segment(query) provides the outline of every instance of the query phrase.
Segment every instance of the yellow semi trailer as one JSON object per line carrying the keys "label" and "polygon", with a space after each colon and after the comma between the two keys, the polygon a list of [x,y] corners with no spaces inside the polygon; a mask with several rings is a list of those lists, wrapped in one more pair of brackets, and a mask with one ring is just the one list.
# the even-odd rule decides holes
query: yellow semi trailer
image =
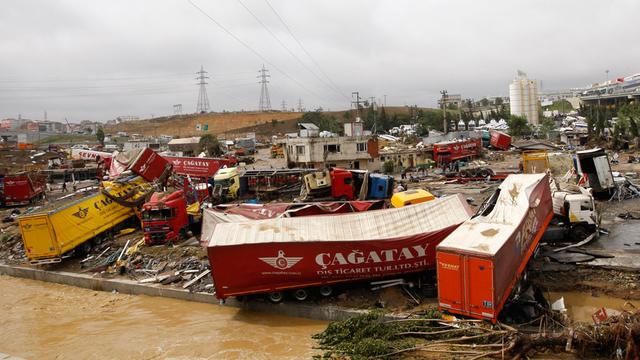
{"label": "yellow semi trailer", "polygon": [[57,201],[35,211],[21,216],[18,220],[27,258],[33,264],[57,263],[62,260],[63,255],[112,229],[117,227],[135,215],[135,207],[122,205],[117,199],[127,199],[131,202],[145,194],[140,188],[145,187],[145,181],[140,178],[136,178],[129,182],[123,184],[103,182],[104,188],[89,194],[75,194],[61,201]]}

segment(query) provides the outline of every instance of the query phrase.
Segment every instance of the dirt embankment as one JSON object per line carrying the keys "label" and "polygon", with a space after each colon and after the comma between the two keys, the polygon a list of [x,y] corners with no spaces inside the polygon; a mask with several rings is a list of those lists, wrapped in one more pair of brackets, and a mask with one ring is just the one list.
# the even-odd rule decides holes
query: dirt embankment
{"label": "dirt embankment", "polygon": [[[255,128],[273,128],[277,130],[281,128],[281,124],[289,124],[288,131],[291,127],[295,130],[297,120],[301,118],[302,114],[293,112],[274,112],[270,113],[252,112],[236,112],[232,113],[199,114],[180,115],[143,120],[125,122],[112,126],[107,126],[105,130],[109,133],[123,131],[131,134],[136,133],[148,136],[156,136],[164,134],[181,137],[201,135],[207,133],[222,135],[250,131]],[[196,130],[196,124],[208,124],[208,131],[204,132]]]}

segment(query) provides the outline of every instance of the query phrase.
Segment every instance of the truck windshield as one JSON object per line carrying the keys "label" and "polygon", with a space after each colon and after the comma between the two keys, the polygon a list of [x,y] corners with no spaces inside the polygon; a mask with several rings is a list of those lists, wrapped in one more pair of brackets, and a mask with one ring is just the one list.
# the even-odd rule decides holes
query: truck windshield
{"label": "truck windshield", "polygon": [[164,220],[169,219],[173,217],[173,214],[172,209],[161,209],[159,210],[145,210],[142,214],[143,220]]}
{"label": "truck windshield", "polygon": [[221,180],[215,180],[214,183],[216,185],[220,185],[224,188],[226,188],[230,187],[233,183],[233,179],[225,179]]}

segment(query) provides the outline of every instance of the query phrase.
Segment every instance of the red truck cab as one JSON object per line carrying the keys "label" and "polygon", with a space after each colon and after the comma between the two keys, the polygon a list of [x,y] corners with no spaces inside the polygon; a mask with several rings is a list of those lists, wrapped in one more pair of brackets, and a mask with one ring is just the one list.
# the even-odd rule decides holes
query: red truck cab
{"label": "red truck cab", "polygon": [[331,172],[331,196],[335,199],[339,199],[345,201],[354,199],[354,192],[353,175],[350,171],[338,168],[334,168]]}
{"label": "red truck cab", "polygon": [[187,212],[187,203],[184,195],[184,191],[180,190],[170,194],[162,193],[155,193],[151,196],[150,201],[144,204],[142,210],[142,223],[144,234],[146,244],[163,244],[169,242],[176,242],[181,236],[186,238],[186,233],[189,223],[189,218]]}

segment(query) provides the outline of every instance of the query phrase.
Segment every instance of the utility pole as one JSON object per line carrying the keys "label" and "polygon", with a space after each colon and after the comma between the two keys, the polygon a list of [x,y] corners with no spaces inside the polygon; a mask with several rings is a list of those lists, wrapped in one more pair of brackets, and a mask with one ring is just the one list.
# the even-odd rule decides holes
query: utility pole
{"label": "utility pole", "polygon": [[370,105],[373,111],[372,110],[373,116],[373,126],[372,133],[375,134],[377,133],[376,113],[376,101],[375,97],[370,97]]}
{"label": "utility pole", "polygon": [[355,91],[357,92],[352,92],[352,99],[355,94],[355,101],[352,101],[352,104],[355,104],[356,114],[356,119],[360,118],[360,99],[359,92]]}
{"label": "utility pole", "polygon": [[444,134],[447,134],[448,133],[447,129],[446,108],[447,91],[445,90],[440,91],[440,92],[442,96],[441,103],[443,114],[443,128]]}
{"label": "utility pole", "polygon": [[263,112],[271,110],[270,99],[267,84],[269,83],[268,78],[272,77],[268,74],[268,70],[263,65],[261,70],[257,71],[261,74],[256,77],[260,79],[261,88],[261,92],[259,104],[259,111]]}
{"label": "utility pole", "polygon": [[387,104],[387,95],[385,95],[387,94],[383,95],[384,99],[383,103],[386,108]]}
{"label": "utility pole", "polygon": [[195,79],[199,81],[197,85],[199,85],[199,93],[196,113],[207,113],[210,107],[207,93],[206,88],[207,83],[206,81],[209,77],[204,74],[208,73],[203,69],[203,65],[199,71],[195,73],[199,76]]}
{"label": "utility pole", "polygon": [[287,108],[286,109],[286,104],[285,100],[282,100],[281,107],[282,111],[285,112],[286,112]]}

